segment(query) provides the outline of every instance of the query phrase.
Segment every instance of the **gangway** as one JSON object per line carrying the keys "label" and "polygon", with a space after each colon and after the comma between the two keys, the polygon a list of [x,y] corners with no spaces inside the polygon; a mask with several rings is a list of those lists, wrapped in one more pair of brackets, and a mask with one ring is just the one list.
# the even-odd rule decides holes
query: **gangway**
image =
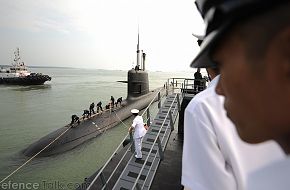
{"label": "gangway", "polygon": [[[119,146],[100,170],[86,180],[86,190],[103,189],[116,189],[120,190],[133,189],[149,189],[152,185],[156,190],[156,185],[160,180],[160,164],[164,169],[164,165],[170,163],[173,159],[166,156],[169,153],[170,157],[174,155],[170,154],[166,149],[169,140],[170,150],[172,147],[171,139],[176,139],[180,131],[182,132],[180,141],[182,147],[183,138],[183,129],[180,130],[178,125],[178,132],[173,128],[175,127],[179,116],[183,118],[183,113],[181,109],[184,111],[184,100],[187,98],[191,98],[197,93],[193,91],[193,79],[177,78],[173,78],[165,84],[166,89],[171,89],[170,92],[166,91],[166,97],[161,107],[161,98],[159,93],[158,98],[159,101],[158,106],[159,109],[153,121],[150,121],[149,105],[142,115],[147,114],[147,120],[144,120],[150,127],[143,139],[142,146],[142,153],[143,155],[141,160],[136,159],[134,156],[134,148],[133,137],[131,133],[131,143],[122,148],[121,143]],[[177,149],[181,149],[177,155],[178,159],[177,167],[180,167],[182,149],[179,144]],[[124,141],[128,140],[129,135],[122,140]],[[164,159],[164,152],[166,153]],[[167,160],[162,162],[163,159]],[[180,117],[179,120],[183,120]],[[156,174],[157,176],[157,182],[156,179]],[[179,179],[174,179],[175,181]]]}
{"label": "gangway", "polygon": [[122,190],[129,189],[149,189],[160,162],[164,157],[163,153],[172,130],[174,130],[174,124],[177,118],[180,107],[180,97],[178,93],[176,93],[167,96],[165,101],[152,123],[148,131],[144,137],[142,144],[142,152],[143,156],[142,160],[136,160],[133,153],[129,161],[118,180],[113,188],[117,190],[122,189]]}

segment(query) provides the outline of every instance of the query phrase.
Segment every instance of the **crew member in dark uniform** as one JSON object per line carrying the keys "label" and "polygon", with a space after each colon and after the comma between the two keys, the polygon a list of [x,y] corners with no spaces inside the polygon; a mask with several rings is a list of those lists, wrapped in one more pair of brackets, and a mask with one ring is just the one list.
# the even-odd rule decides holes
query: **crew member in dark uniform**
{"label": "crew member in dark uniform", "polygon": [[101,101],[97,103],[97,113],[99,113],[99,110],[103,111],[102,106],[102,102]]}
{"label": "crew member in dark uniform", "polygon": [[199,90],[200,85],[201,87],[202,74],[200,72],[200,68],[198,68],[196,72],[194,74],[194,90],[196,93],[198,89]]}
{"label": "crew member in dark uniform", "polygon": [[90,104],[89,111],[91,113],[89,113],[91,117],[92,113],[95,114],[94,108],[95,106],[94,102]]}
{"label": "crew member in dark uniform", "polygon": [[79,117],[76,115],[72,115],[71,117],[72,121],[71,121],[70,125],[73,125],[76,121],[79,125],[80,124]]}
{"label": "crew member in dark uniform", "polygon": [[121,107],[122,99],[122,97],[121,97],[117,99],[116,106],[117,108],[118,103],[120,103],[120,107]]}
{"label": "crew member in dark uniform", "polygon": [[113,109],[114,107],[115,100],[113,96],[111,96],[111,105]]}
{"label": "crew member in dark uniform", "polygon": [[85,117],[89,118],[90,114],[89,110],[84,110],[83,115],[82,115],[84,119]]}

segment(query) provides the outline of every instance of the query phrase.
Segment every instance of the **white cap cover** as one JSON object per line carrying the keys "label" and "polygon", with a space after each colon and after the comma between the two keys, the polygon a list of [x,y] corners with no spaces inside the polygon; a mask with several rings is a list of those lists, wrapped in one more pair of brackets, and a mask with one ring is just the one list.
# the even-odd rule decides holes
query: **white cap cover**
{"label": "white cap cover", "polygon": [[131,112],[132,113],[134,114],[135,112],[135,114],[140,112],[139,111],[138,109],[132,109]]}

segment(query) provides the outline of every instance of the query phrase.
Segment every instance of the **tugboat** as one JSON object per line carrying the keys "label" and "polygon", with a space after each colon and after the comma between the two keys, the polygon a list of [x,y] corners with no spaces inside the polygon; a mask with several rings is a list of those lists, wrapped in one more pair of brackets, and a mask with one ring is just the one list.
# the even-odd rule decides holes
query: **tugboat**
{"label": "tugboat", "polygon": [[15,54],[14,63],[12,63],[12,66],[7,68],[2,68],[1,66],[0,75],[0,84],[22,85],[41,85],[45,83],[46,81],[50,81],[51,77],[47,75],[43,75],[42,73],[30,73],[27,68],[23,61],[21,61],[19,48],[18,47],[14,53]]}

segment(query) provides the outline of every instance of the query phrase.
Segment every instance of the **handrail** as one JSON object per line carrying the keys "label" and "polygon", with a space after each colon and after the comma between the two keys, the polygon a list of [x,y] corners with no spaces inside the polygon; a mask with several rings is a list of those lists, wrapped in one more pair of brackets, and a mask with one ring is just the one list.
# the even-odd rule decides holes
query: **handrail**
{"label": "handrail", "polygon": [[[160,93],[162,89],[161,88],[158,92],[157,94],[156,92],[156,94],[149,104],[144,111],[141,116],[143,117],[144,113],[146,113],[147,109],[149,109],[149,108],[154,101],[155,99],[158,95],[158,93]],[[159,99],[159,101],[160,101],[160,100]]]}
{"label": "handrail", "polygon": [[[165,117],[163,122],[153,143],[151,148],[141,169],[132,188],[133,190],[137,184],[137,183],[146,164],[148,160],[149,156],[151,153],[159,137],[161,130],[163,127],[167,118],[168,118],[168,114],[171,112],[171,108],[177,96],[177,94],[176,94],[173,101],[172,102],[170,108],[168,110],[166,117]],[[144,181],[143,185],[141,189],[144,187],[146,180],[148,176],[148,174],[144,180]],[[162,140],[160,142],[161,144],[165,136],[163,136]],[[150,170],[152,166],[153,165],[151,165],[148,172],[150,172]],[[165,133],[163,134],[165,134],[169,127],[167,127]],[[157,155],[156,153],[154,159],[155,159]]]}
{"label": "handrail", "polygon": [[[93,185],[101,174],[103,173],[103,171],[117,152],[129,135],[128,133],[116,149],[111,156],[103,166],[96,176],[90,184],[88,188],[86,189],[89,190],[91,189]],[[146,108],[145,110],[141,116],[143,117],[143,114],[146,113],[147,110],[151,105],[154,101],[157,96],[161,91],[163,89],[160,89],[156,94],[150,103]],[[122,158],[119,162],[116,168],[120,165],[121,161],[125,158],[122,157]],[[107,180],[105,185],[107,184],[108,180]],[[130,148],[132,145],[129,146],[129,147]],[[159,101],[161,101],[160,99]]]}
{"label": "handrail", "polygon": [[[145,184],[146,181],[149,175],[147,175],[144,180],[144,182],[141,188],[142,190],[144,188]],[[160,139],[160,143],[161,145],[164,139],[165,135],[164,134],[161,140]],[[165,134],[166,133],[170,126],[169,124],[166,128],[166,129],[164,133]],[[151,164],[148,171],[151,171],[151,169],[153,165],[154,164]],[[157,156],[157,155],[156,153],[153,160],[155,160]],[[177,107],[175,107],[173,112],[177,109],[179,108]],[[168,111],[172,111],[170,110],[172,109],[168,110]],[[154,146],[153,144],[152,149]],[[160,136],[156,137],[159,138],[159,137]],[[165,145],[167,143],[166,141]],[[160,129],[162,128],[161,126]],[[173,123],[175,123],[174,121]],[[162,151],[164,151],[163,149]],[[145,161],[144,163],[146,163]],[[168,139],[167,140],[168,142]]]}
{"label": "handrail", "polygon": [[[165,123],[166,119],[168,116],[169,112],[171,112],[171,108],[177,96],[177,94],[176,94],[173,101],[172,102],[170,107],[164,120],[158,132],[158,134],[157,134],[155,139],[149,152],[139,173],[132,188],[133,190],[136,187],[137,183],[138,182],[142,172],[143,171],[146,164],[148,160],[149,156],[151,153],[153,149],[155,144],[156,144],[157,139],[158,139],[162,128]],[[144,183],[145,185],[145,180]]]}
{"label": "handrail", "polygon": [[167,81],[168,84],[173,86],[173,91],[177,89],[183,89],[184,86],[183,85],[185,80],[194,80],[196,79],[188,78],[184,78],[180,77],[178,78],[169,78]]}
{"label": "handrail", "polygon": [[[120,165],[120,161],[118,164],[112,172],[108,179],[106,181],[102,188],[102,190],[106,188],[108,183],[109,180],[110,182],[110,180],[119,166]],[[125,158],[126,154],[124,154],[121,159],[121,161]],[[124,152],[127,152],[130,148],[132,146],[128,146],[127,150]]]}
{"label": "handrail", "polygon": [[[144,182],[141,188],[142,189],[143,189],[146,181],[149,175],[147,175],[144,180]],[[160,141],[161,145],[164,139],[165,136],[164,134],[162,138]],[[168,125],[164,133],[165,135],[166,133],[168,129],[169,129],[170,125]],[[153,165],[154,164],[151,164],[148,171],[150,172]],[[173,112],[177,109],[179,108],[177,107],[175,107]],[[157,156],[157,154],[155,154],[154,159],[155,160]],[[160,128],[160,133],[161,131],[161,130],[163,126],[163,124]],[[171,112],[171,110],[170,108],[168,112]],[[154,143],[152,147],[153,149],[154,145]],[[166,119],[165,117],[164,122]],[[159,134],[158,137],[156,138],[159,138]],[[145,161],[144,163],[146,163]]]}
{"label": "handrail", "polygon": [[[121,162],[124,158],[126,155],[127,154],[124,154],[115,168],[111,173],[111,174],[107,180],[106,181],[103,187],[102,186],[102,190],[104,190],[106,187],[108,183],[106,182],[110,181],[110,180],[119,166]],[[127,150],[124,152],[127,152],[131,147],[132,146],[128,146]],[[145,123],[146,123],[148,119],[147,119]],[[128,136],[127,134],[126,138]]]}
{"label": "handrail", "polygon": [[[168,84],[173,84],[173,82],[175,86],[176,82],[176,80],[181,80],[186,81],[184,80],[191,81],[202,81],[206,82],[208,80],[205,78],[200,79],[186,78],[169,78],[168,80]],[[170,83],[170,80],[172,80],[172,83]],[[178,84],[182,84],[183,83],[176,83]]]}

